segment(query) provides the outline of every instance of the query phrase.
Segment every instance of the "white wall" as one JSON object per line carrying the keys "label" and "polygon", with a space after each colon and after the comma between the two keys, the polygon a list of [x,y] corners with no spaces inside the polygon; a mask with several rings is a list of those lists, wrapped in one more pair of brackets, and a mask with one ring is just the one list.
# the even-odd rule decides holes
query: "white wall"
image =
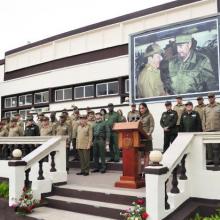
{"label": "white wall", "polygon": [[204,0],[204,1],[193,3],[189,5],[182,6],[178,8],[171,9],[153,14],[111,25],[90,31],[78,34],[58,40],[33,48],[28,49],[17,53],[6,56],[5,62],[6,64],[6,71],[10,71],[45,62],[52,60],[74,55],[96,50],[128,43],[129,39],[129,35],[133,33],[174,23],[212,14],[217,13],[217,0]]}
{"label": "white wall", "polygon": [[0,65],[0,83],[4,81],[4,65]]}

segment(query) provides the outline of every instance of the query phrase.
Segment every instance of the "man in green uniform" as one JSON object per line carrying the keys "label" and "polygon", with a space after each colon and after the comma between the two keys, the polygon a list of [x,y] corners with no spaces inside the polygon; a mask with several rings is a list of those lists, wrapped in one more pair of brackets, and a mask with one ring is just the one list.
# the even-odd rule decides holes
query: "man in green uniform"
{"label": "man in green uniform", "polygon": [[189,101],[185,104],[186,108],[186,111],[182,114],[180,122],[180,132],[201,132],[202,130],[202,125],[200,117],[198,112],[194,111],[193,110],[193,103]]}
{"label": "man in green uniform", "polygon": [[[105,157],[106,149],[106,145],[109,145],[110,134],[110,130],[109,127],[103,119],[101,114],[100,112],[95,114],[96,122],[94,126],[93,127],[93,143],[94,161],[95,165],[94,166],[94,170],[91,172],[98,172],[105,173],[106,171],[106,164]],[[99,158],[101,158],[101,168],[100,170],[99,162]]]}
{"label": "man in green uniform", "polygon": [[181,34],[183,35],[176,36],[176,40],[177,48],[178,55],[173,58],[169,63],[169,73],[171,80],[171,86],[174,90],[174,94],[180,94],[200,92],[210,91],[217,90],[218,86],[214,76],[213,71],[210,60],[207,56],[195,50],[196,44],[194,39],[193,39],[191,34]]}
{"label": "man in green uniform", "polygon": [[177,129],[179,129],[180,121],[182,115],[185,110],[185,104],[184,106],[182,102],[182,98],[181,96],[177,96],[176,99],[177,104],[175,105],[173,110],[177,112],[178,118],[177,122],[176,126],[177,124]]}
{"label": "man in green uniform", "polygon": [[173,141],[174,141],[177,136],[177,129],[176,125],[178,117],[177,112],[173,110],[172,109],[172,104],[170,101],[166,101],[165,104],[166,110],[168,111],[163,112],[163,113],[160,120],[160,124],[164,131],[164,141],[163,152],[165,152]]}
{"label": "man in green uniform", "polygon": [[145,58],[147,59],[147,63],[144,68],[141,72],[138,78],[137,86],[138,88],[138,97],[144,98],[149,97],[160,96],[165,95],[164,87],[161,79],[160,72],[160,68],[159,70],[161,59],[162,61],[162,57],[161,55],[162,51],[159,45],[154,43],[154,44],[149,45],[146,49],[145,54]]}
{"label": "man in green uniform", "polygon": [[203,121],[204,110],[206,106],[204,103],[204,100],[202,96],[198,96],[200,97],[197,97],[198,105],[195,106],[194,111],[197,111],[199,114],[202,121]]}
{"label": "man in green uniform", "polygon": [[114,123],[120,122],[120,115],[116,112],[114,110],[114,105],[111,103],[108,104],[108,108],[109,112],[106,115],[106,120],[108,127],[109,125],[110,131],[110,141],[109,146],[111,159],[107,162],[119,162],[120,158],[120,152],[118,147],[117,138],[117,134],[116,132],[112,130]]}
{"label": "man in green uniform", "polygon": [[138,110],[136,110],[136,104],[134,103],[132,104],[131,105],[131,111],[128,112],[127,119],[128,122],[137,121],[140,119],[140,115]]}

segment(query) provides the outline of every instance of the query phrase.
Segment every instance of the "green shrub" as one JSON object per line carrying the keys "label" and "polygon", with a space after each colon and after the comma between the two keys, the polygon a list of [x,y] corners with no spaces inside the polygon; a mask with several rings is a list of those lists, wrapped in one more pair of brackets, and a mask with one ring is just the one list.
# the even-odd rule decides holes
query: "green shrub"
{"label": "green shrub", "polygon": [[190,220],[220,220],[220,209],[219,209],[215,211],[217,212],[216,213],[208,217],[203,217],[201,216],[197,213],[195,217],[192,219]]}
{"label": "green shrub", "polygon": [[6,198],[9,198],[9,184],[7,182],[3,182],[1,183],[0,184],[0,197],[8,199]]}

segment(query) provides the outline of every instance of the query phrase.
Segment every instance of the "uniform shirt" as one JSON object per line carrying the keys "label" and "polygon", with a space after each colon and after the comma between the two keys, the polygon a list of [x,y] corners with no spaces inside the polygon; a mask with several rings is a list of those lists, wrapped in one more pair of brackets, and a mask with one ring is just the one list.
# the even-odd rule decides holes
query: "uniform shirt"
{"label": "uniform shirt", "polygon": [[88,120],[87,123],[93,128],[96,122],[95,120]]}
{"label": "uniform shirt", "polygon": [[201,132],[202,130],[202,125],[200,117],[198,112],[194,111],[190,112],[187,112],[187,111],[183,113],[181,117],[180,124],[180,132]]}
{"label": "uniform shirt", "polygon": [[83,126],[80,123],[77,129],[76,147],[76,149],[89,149],[91,146],[93,137],[92,128],[89,124],[87,124]]}
{"label": "uniform shirt", "polygon": [[54,136],[56,133],[56,131],[55,131],[53,126],[49,124],[48,126],[42,126],[40,129],[40,136]]}
{"label": "uniform shirt", "polygon": [[160,76],[160,70],[156,68],[149,64],[146,64],[144,68],[141,72],[138,78],[138,97],[148,97],[161,96],[165,95],[164,87]]}
{"label": "uniform shirt", "polygon": [[109,125],[110,129],[112,129],[114,124],[114,123],[121,122],[120,115],[116,112],[115,111],[107,113],[105,117],[108,125]]}
{"label": "uniform shirt", "polygon": [[95,123],[93,127],[93,139],[97,139],[101,138],[104,139],[109,142],[110,136],[110,131],[109,127],[105,121],[99,121],[95,122]]}
{"label": "uniform shirt", "polygon": [[67,147],[69,147],[71,138],[72,135],[70,126],[66,123],[60,124],[62,123],[58,123],[56,130],[56,135],[59,136],[59,135],[62,136],[68,136],[67,143]]}
{"label": "uniform shirt", "polygon": [[202,121],[203,119],[204,110],[206,106],[205,104],[204,104],[200,104],[202,105],[196,105],[194,109],[195,112],[196,110],[199,114]]}
{"label": "uniform shirt", "polygon": [[169,130],[170,131],[165,131],[163,132],[177,133],[176,125],[178,118],[177,112],[173,110],[171,110],[163,112],[160,120],[160,124],[162,128],[168,128]]}
{"label": "uniform shirt", "polygon": [[203,117],[203,130],[206,131],[220,131],[220,104],[215,102],[213,105],[209,104],[205,107]]}
{"label": "uniform shirt", "polygon": [[38,126],[40,130],[42,126],[42,123],[39,119],[37,122],[37,126]]}
{"label": "uniform shirt", "polygon": [[154,120],[154,119],[151,113],[147,112],[149,113],[146,113],[140,116],[140,120],[142,124],[142,127],[146,134],[149,133],[150,133],[150,137],[149,135],[148,139],[152,139],[151,133],[152,135],[154,128],[155,125]]}
{"label": "uniform shirt", "polygon": [[25,129],[24,136],[40,136],[40,132],[39,128],[36,124],[32,124],[28,126],[26,125]]}
{"label": "uniform shirt", "polygon": [[0,137],[7,137],[8,135],[8,129],[3,127],[1,128],[0,129]]}
{"label": "uniform shirt", "polygon": [[79,124],[79,120],[73,120],[72,123],[72,138],[75,139],[77,135],[77,129]]}
{"label": "uniform shirt", "polygon": [[180,125],[180,120],[182,115],[185,110],[185,105],[181,104],[177,104],[175,105],[173,110],[177,112],[178,117],[177,124],[175,125]]}
{"label": "uniform shirt", "polygon": [[11,126],[9,127],[9,131],[8,136],[10,137],[23,136],[23,129],[19,126],[17,125],[13,127]]}
{"label": "uniform shirt", "polygon": [[52,122],[53,121],[50,121],[50,125],[53,126],[53,127],[55,131],[57,127],[59,122],[57,120],[56,118],[56,120]]}
{"label": "uniform shirt", "polygon": [[132,111],[128,112],[127,119],[128,122],[135,121],[137,121],[140,117],[138,109],[137,111],[136,109],[133,113]]}
{"label": "uniform shirt", "polygon": [[23,120],[18,120],[17,125],[21,127],[22,129],[23,131],[24,129],[24,124]]}

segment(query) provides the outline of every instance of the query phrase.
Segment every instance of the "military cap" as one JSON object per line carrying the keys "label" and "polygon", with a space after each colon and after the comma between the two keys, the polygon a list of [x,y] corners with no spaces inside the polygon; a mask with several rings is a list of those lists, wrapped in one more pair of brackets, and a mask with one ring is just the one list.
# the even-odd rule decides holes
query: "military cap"
{"label": "military cap", "polygon": [[17,122],[18,120],[17,119],[13,117],[11,120],[11,122]]}
{"label": "military cap", "polygon": [[182,96],[176,96],[176,99],[182,99]]}
{"label": "military cap", "polygon": [[114,103],[109,103],[108,106],[109,107],[115,106],[112,104]]}
{"label": "military cap", "polygon": [[144,56],[147,57],[151,56],[155,54],[161,54],[162,52],[162,50],[159,45],[155,43],[156,44],[152,44],[150,45],[146,48]]}
{"label": "military cap", "polygon": [[215,97],[215,94],[213,93],[208,93],[208,97]]}
{"label": "military cap", "polygon": [[64,118],[66,117],[66,115],[62,113],[59,117]]}
{"label": "military cap", "polygon": [[203,100],[203,97],[202,96],[198,96],[197,99],[198,100]]}
{"label": "military cap", "polygon": [[190,42],[192,39],[192,35],[190,34],[182,34],[177,36],[176,37],[176,42],[175,40],[176,44],[182,44]]}
{"label": "military cap", "polygon": [[76,106],[72,106],[73,108],[73,110],[78,110],[78,107]]}
{"label": "military cap", "polygon": [[132,102],[131,107],[136,107],[136,105],[137,104],[133,103]]}
{"label": "military cap", "polygon": [[101,112],[96,112],[95,115],[102,115]]}
{"label": "military cap", "polygon": [[62,112],[63,113],[67,113],[68,115],[68,113],[67,109],[63,109]]}
{"label": "military cap", "polygon": [[42,112],[37,114],[39,115],[37,116],[44,116],[44,113]]}
{"label": "military cap", "polygon": [[82,119],[86,119],[87,117],[87,115],[80,115],[79,118]]}
{"label": "military cap", "polygon": [[44,115],[43,121],[49,121],[49,117],[45,116]]}
{"label": "military cap", "polygon": [[173,104],[169,101],[166,101],[165,104],[165,106],[169,106]]}
{"label": "military cap", "polygon": [[189,102],[186,102],[185,106],[189,105],[193,106],[193,103],[191,101],[187,101]]}
{"label": "military cap", "polygon": [[53,111],[49,114],[52,115],[56,115],[56,113],[57,112]]}

